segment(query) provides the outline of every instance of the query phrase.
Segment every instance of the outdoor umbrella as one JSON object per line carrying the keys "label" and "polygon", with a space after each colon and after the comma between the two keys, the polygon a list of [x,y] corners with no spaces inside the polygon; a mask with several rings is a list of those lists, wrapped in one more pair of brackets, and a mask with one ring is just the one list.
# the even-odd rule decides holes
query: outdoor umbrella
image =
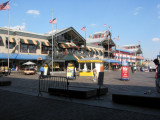
{"label": "outdoor umbrella", "polygon": [[36,64],[30,61],[27,62],[22,65],[34,65]]}

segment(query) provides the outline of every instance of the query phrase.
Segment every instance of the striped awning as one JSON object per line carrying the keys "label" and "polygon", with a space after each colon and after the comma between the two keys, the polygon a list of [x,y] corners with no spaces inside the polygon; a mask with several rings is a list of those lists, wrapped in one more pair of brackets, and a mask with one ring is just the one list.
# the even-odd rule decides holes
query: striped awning
{"label": "striped awning", "polygon": [[89,48],[90,50],[90,51],[94,52],[94,49],[93,48]]}
{"label": "striped awning", "polygon": [[45,42],[42,42],[42,46],[48,46],[48,47],[53,45],[47,41],[43,41]]}
{"label": "striped awning", "polygon": [[[9,42],[12,43],[16,43],[15,38],[11,37],[8,37],[10,38]],[[7,36],[6,38],[6,42],[8,42],[8,38]]]}
{"label": "striped awning", "polygon": [[24,44],[39,45],[40,44],[39,41],[35,40],[22,39],[20,39],[20,42]]}
{"label": "striped awning", "polygon": [[85,48],[89,51],[93,51],[88,47]]}
{"label": "striped awning", "polygon": [[60,45],[61,48],[68,48],[68,46],[66,44],[62,43]]}
{"label": "striped awning", "polygon": [[99,50],[99,49],[96,49],[96,50],[98,53],[98,55],[100,51]]}

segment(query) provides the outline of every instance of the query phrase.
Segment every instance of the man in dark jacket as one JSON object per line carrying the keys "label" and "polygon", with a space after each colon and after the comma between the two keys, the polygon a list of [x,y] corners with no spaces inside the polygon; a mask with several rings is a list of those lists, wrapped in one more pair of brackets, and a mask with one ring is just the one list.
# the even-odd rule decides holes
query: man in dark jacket
{"label": "man in dark jacket", "polygon": [[159,60],[158,59],[154,59],[154,61],[153,61],[157,67],[156,72],[156,86],[157,92],[159,92],[160,94],[160,67]]}

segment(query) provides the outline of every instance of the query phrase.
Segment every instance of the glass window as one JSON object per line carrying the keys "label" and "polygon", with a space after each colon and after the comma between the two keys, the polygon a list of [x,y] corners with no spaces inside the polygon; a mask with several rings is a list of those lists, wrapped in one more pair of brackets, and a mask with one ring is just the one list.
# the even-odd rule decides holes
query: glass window
{"label": "glass window", "polygon": [[96,68],[95,67],[95,63],[92,63],[92,69]]}
{"label": "glass window", "polygon": [[80,69],[84,69],[84,63],[80,63]]}
{"label": "glass window", "polygon": [[[9,43],[9,49],[14,49],[12,48],[16,45],[13,43]],[[6,48],[8,48],[8,43],[6,43]]]}
{"label": "glass window", "polygon": [[36,53],[36,49],[38,48],[34,45],[29,45],[28,48],[29,49],[29,53]]}
{"label": "glass window", "polygon": [[48,54],[48,47],[43,46],[42,49],[42,54]]}
{"label": "glass window", "polygon": [[91,63],[86,63],[87,69],[87,70],[91,70]]}
{"label": "glass window", "polygon": [[28,53],[28,50],[27,45],[23,44],[21,44],[20,51],[23,53]]}

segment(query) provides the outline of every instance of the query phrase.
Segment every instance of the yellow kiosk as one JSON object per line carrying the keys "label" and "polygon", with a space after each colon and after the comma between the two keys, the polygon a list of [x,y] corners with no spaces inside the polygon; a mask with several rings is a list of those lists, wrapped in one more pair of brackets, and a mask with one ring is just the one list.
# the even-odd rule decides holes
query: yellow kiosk
{"label": "yellow kiosk", "polygon": [[85,59],[78,60],[79,66],[79,76],[93,76],[93,70],[96,66],[97,72],[97,77],[99,74],[99,72],[103,72],[103,68],[104,66],[103,61],[95,58],[83,58]]}

